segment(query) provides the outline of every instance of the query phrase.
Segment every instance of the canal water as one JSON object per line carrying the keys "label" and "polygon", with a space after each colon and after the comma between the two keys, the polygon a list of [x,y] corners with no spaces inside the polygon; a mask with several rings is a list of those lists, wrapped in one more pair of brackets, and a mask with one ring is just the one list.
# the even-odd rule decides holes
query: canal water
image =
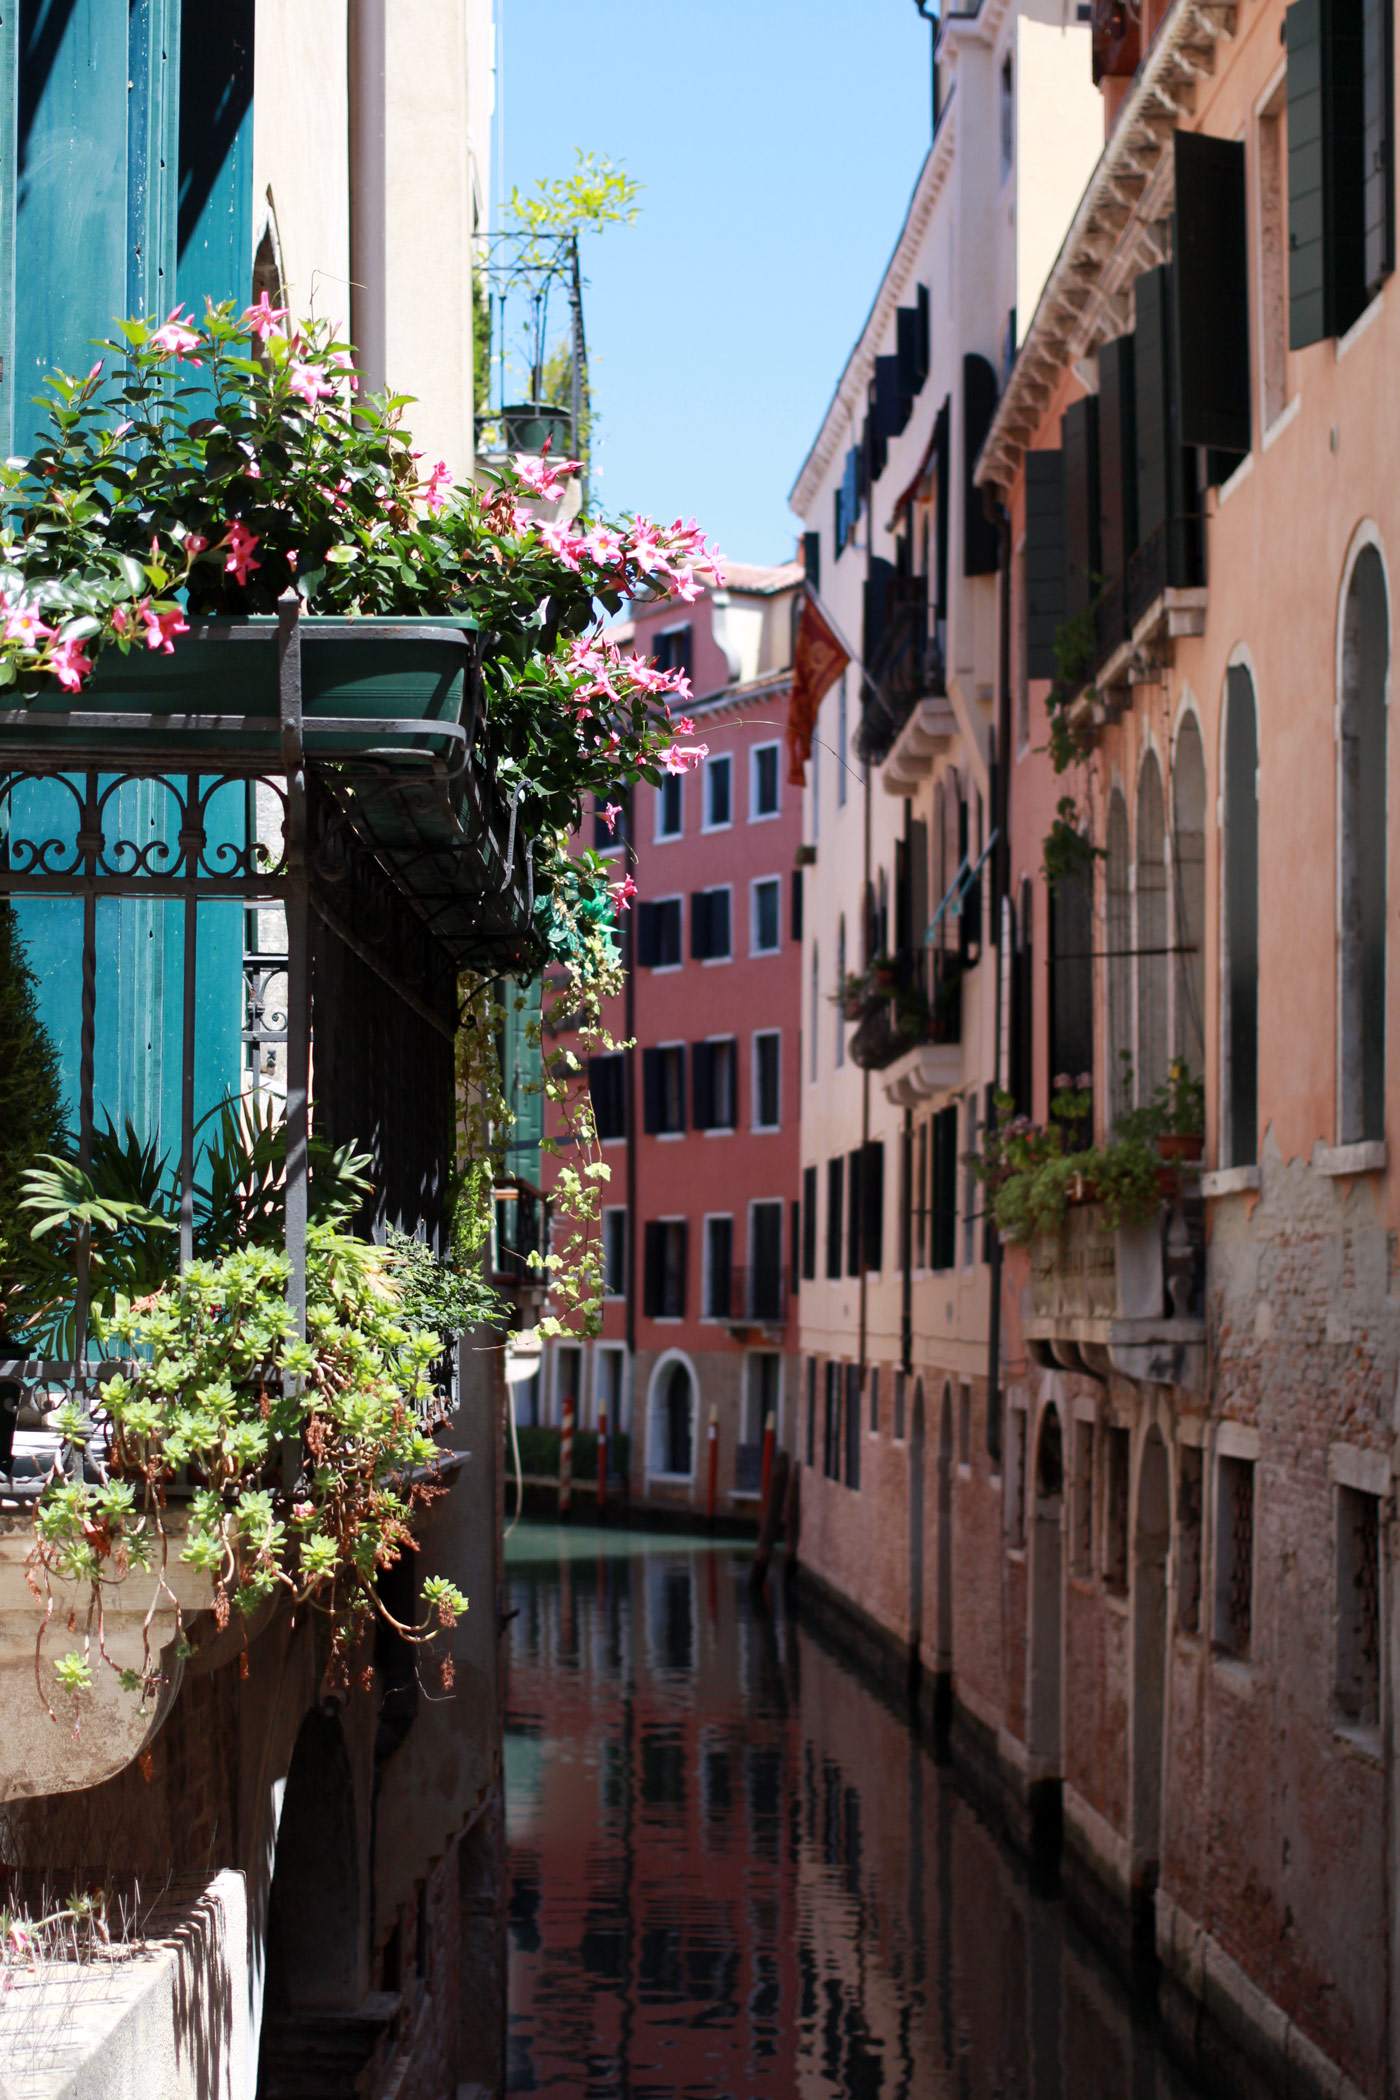
{"label": "canal water", "polygon": [[1197,2100],[1101,1961],[971,1806],[891,1704],[846,1665],[770,1584],[766,1604],[751,1595],[747,1556],[729,1545],[626,1532],[572,1530],[522,1525],[508,1546],[511,1635],[506,1797],[510,1874],[510,2092],[580,2100],[1027,2100]]}

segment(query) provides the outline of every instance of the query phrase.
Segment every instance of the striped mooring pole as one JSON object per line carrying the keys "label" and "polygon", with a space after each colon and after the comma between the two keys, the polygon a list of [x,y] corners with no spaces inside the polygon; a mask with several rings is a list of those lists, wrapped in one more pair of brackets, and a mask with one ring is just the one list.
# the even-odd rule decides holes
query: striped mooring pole
{"label": "striped mooring pole", "polygon": [[561,1411],[560,1465],[558,1499],[558,1511],[561,1519],[570,1516],[572,1502],[573,1470],[573,1449],[575,1422],[575,1402],[572,1395],[564,1395]]}

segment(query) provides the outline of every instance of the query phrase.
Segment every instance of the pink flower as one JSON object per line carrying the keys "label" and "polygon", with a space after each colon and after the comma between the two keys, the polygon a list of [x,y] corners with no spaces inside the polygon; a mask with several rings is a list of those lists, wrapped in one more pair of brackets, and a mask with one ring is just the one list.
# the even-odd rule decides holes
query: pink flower
{"label": "pink flower", "polygon": [[423,490],[423,501],[430,514],[437,514],[446,507],[446,491],[454,485],[454,477],[444,461],[439,460],[434,466]]}
{"label": "pink flower", "polygon": [[605,824],[610,835],[614,834],[617,819],[621,812],[621,806],[608,801],[600,813],[601,819]]}
{"label": "pink flower", "polygon": [[18,642],[26,648],[36,648],[41,639],[51,636],[55,630],[40,620],[38,609],[22,600],[9,609],[5,624],[5,635],[7,639]]}
{"label": "pink flower", "polygon": [[550,522],[539,526],[540,538],[552,554],[566,567],[575,572],[579,570],[585,544],[582,538],[574,534],[566,524]]}
{"label": "pink flower", "polygon": [[708,746],[703,744],[684,746],[674,743],[658,752],[658,762],[667,773],[680,775],[698,767],[708,757]]}
{"label": "pink flower", "polygon": [[64,690],[78,691],[85,677],[91,674],[93,667],[91,660],[84,654],[79,640],[65,639],[56,642],[51,650],[49,667]]}
{"label": "pink flower", "polygon": [[681,716],[676,723],[675,727],[678,735],[685,736],[693,736],[695,732],[695,724],[689,716]]}
{"label": "pink flower", "polygon": [[627,874],[621,881],[608,885],[614,900],[614,915],[630,909],[630,900],[638,894],[638,886],[631,875]]}
{"label": "pink flower", "polygon": [[201,339],[197,331],[183,315],[183,305],[177,305],[168,316],[166,322],[151,335],[148,345],[160,354],[185,357],[200,347]]}
{"label": "pink flower", "polygon": [[206,552],[209,543],[206,537],[198,533],[193,533],[186,536],[185,544],[186,552],[192,560]]}
{"label": "pink flower", "polygon": [[128,614],[124,606],[113,606],[110,617],[113,630],[119,635],[125,634],[130,623]]}
{"label": "pink flower", "polygon": [[227,547],[229,551],[224,567],[226,573],[232,573],[240,585],[246,584],[250,573],[263,565],[253,557],[252,551],[260,541],[260,536],[253,534],[239,521],[234,521],[220,544]]}
{"label": "pink flower", "polygon": [[574,460],[551,461],[545,456],[517,455],[514,463],[517,475],[522,485],[543,500],[555,500],[562,492],[563,483],[580,469],[581,462]]}
{"label": "pink flower", "polygon": [[355,369],[353,358],[349,351],[341,349],[330,352],[329,363],[340,374],[339,383],[350,394],[357,392],[360,384],[359,376]]}
{"label": "pink flower", "polygon": [[157,613],[147,604],[143,603],[137,610],[146,628],[146,646],[150,651],[173,655],[173,637],[189,631],[187,623],[178,609],[165,613]]}
{"label": "pink flower", "polygon": [[601,568],[610,569],[618,567],[623,560],[623,543],[619,535],[604,526],[595,526],[586,534],[584,544],[591,559]]}
{"label": "pink flower", "polygon": [[322,368],[303,362],[292,363],[289,380],[290,391],[300,397],[313,410],[320,400],[334,397],[336,390],[336,382],[328,377]]}
{"label": "pink flower", "polygon": [[244,311],[240,325],[256,336],[264,343],[279,329],[280,324],[288,318],[288,308],[273,308],[265,287],[258,302]]}

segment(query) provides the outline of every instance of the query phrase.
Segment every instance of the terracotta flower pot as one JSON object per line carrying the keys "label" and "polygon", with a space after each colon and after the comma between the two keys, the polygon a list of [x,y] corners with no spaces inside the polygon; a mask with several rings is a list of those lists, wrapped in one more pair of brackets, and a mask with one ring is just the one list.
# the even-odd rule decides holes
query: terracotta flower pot
{"label": "terracotta flower pot", "polygon": [[1203,1139],[1200,1133],[1160,1133],[1155,1140],[1160,1159],[1165,1161],[1184,1162],[1198,1162],[1202,1157]]}

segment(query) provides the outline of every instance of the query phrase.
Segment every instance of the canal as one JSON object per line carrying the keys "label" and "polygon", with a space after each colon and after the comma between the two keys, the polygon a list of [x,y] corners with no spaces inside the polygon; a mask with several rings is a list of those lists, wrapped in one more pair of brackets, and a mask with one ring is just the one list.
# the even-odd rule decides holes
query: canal
{"label": "canal", "polygon": [[893,1706],[841,1660],[770,1584],[766,1605],[750,1593],[747,1556],[731,1546],[630,1532],[567,1531],[523,1525],[509,1542],[511,1652],[507,1753],[507,1820],[510,1872],[510,2092],[582,2100],[897,2100],[1199,2100],[1055,1898],[1033,1891],[1022,1862],[998,1839]]}

